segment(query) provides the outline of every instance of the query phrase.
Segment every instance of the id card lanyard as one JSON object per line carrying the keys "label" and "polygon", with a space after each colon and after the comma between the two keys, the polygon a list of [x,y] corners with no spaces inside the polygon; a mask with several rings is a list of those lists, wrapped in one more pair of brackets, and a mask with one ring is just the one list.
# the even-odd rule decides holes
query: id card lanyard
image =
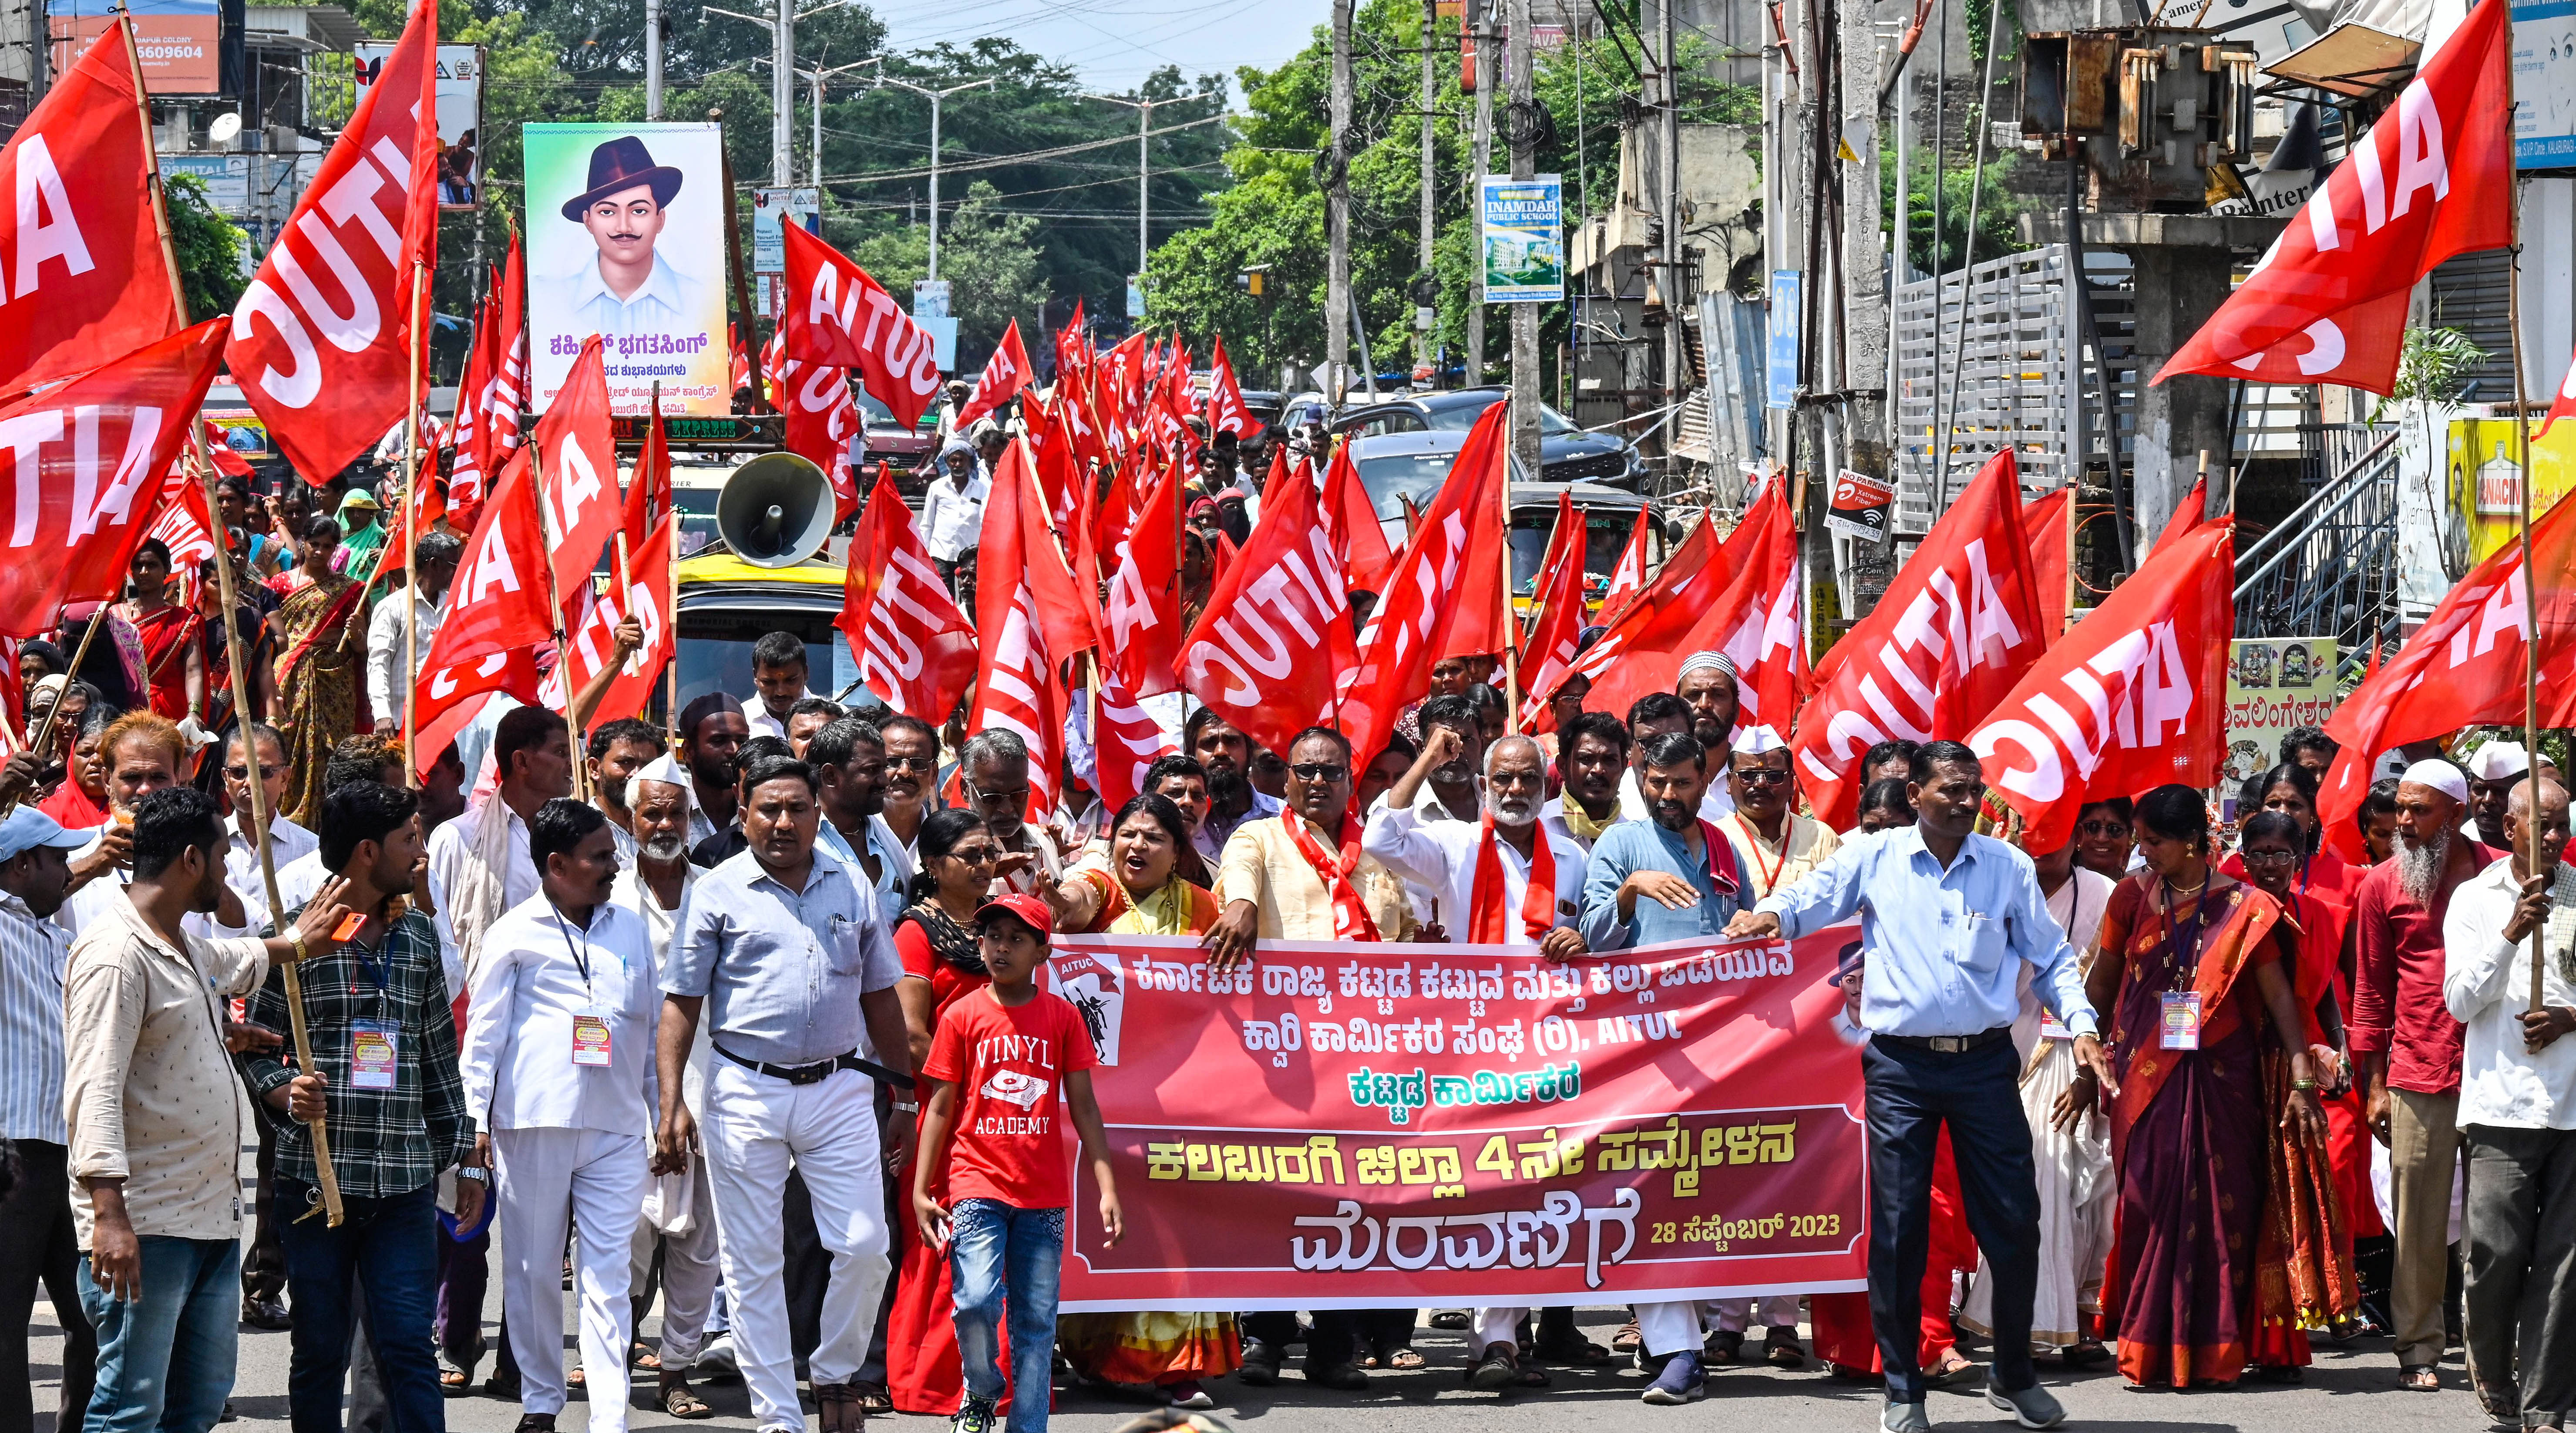
{"label": "id card lanyard", "polygon": [[398,1025],[385,1017],[385,1002],[389,998],[390,954],[381,948],[372,957],[353,941],[346,948],[375,990],[375,1017],[351,1020],[350,1081],[354,1089],[385,1091],[397,1088],[401,1038]]}
{"label": "id card lanyard", "polygon": [[577,944],[559,908],[551,907],[554,919],[584,983],[586,1004],[573,1014],[571,1063],[580,1068],[607,1067],[611,1062],[612,1043],[608,1011],[597,1002],[587,955],[588,939],[586,928]]}
{"label": "id card lanyard", "polygon": [[[2201,993],[2194,989],[2184,989],[2177,986],[2163,993],[2160,1000],[2160,1046],[2165,1049],[2194,1050],[2199,1048],[2203,1013]],[[2185,954],[2179,923],[2173,918],[2171,885],[2165,886],[2166,906],[2165,952],[2170,981],[2184,981],[2195,968],[2205,929],[2209,886],[2205,882],[2193,914],[2189,945]]]}

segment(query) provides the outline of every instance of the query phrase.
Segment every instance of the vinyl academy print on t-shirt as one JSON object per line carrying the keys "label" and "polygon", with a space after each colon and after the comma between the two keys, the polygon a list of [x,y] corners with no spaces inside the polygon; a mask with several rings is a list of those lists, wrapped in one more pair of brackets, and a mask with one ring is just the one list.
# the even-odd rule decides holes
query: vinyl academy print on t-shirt
{"label": "vinyl academy print on t-shirt", "polygon": [[949,1199],[990,1198],[1021,1208],[1062,1208],[1070,1205],[1069,1159],[1062,1115],[1064,1075],[1095,1068],[1099,1058],[1080,1014],[1064,998],[1044,991],[1017,1007],[1002,1006],[986,987],[959,998],[943,1014],[923,1074],[956,1085],[956,1127],[947,1174]]}

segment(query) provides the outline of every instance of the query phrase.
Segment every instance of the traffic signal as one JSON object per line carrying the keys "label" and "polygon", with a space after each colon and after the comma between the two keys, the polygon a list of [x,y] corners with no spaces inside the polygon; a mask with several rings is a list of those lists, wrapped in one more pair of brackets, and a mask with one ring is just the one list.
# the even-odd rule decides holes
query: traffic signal
{"label": "traffic signal", "polygon": [[1271,266],[1265,264],[1251,266],[1237,272],[1234,278],[1234,287],[1254,298],[1262,298],[1265,293],[1267,274]]}

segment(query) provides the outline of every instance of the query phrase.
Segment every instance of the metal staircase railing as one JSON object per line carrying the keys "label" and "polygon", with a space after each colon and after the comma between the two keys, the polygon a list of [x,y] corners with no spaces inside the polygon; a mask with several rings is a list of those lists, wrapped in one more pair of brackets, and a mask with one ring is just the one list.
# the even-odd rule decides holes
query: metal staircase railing
{"label": "metal staircase railing", "polygon": [[2369,643],[2393,616],[2398,585],[2397,523],[2398,425],[2339,425],[2321,436],[2331,475],[2288,517],[2241,550],[2236,559],[2235,618],[2237,637],[2331,637],[2338,643],[2339,677],[2356,675],[2365,663]]}

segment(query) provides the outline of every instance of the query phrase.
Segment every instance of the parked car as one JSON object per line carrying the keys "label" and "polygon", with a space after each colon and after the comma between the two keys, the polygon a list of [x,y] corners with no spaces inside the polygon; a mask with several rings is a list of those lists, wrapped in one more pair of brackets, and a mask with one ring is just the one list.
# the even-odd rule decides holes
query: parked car
{"label": "parked car", "polygon": [[854,383],[850,390],[865,420],[866,461],[871,470],[882,461],[895,478],[898,491],[916,505],[933,473],[930,466],[938,448],[936,404],[925,410],[917,424],[907,427],[899,423],[889,409]]}
{"label": "parked car", "polygon": [[[1559,493],[1569,492],[1586,525],[1585,560],[1588,588],[1596,601],[1641,517],[1653,523],[1648,542],[1649,567],[1660,563],[1672,539],[1658,508],[1639,494],[1595,483],[1531,482],[1516,459],[1512,459],[1510,544],[1515,597],[1527,597],[1554,531]],[[1400,547],[1409,537],[1408,501],[1415,513],[1428,506],[1440,492],[1465,441],[1464,432],[1411,430],[1353,439],[1349,453],[1391,547]]]}
{"label": "parked car", "polygon": [[[1488,409],[1509,396],[1505,389],[1479,388],[1456,391],[1400,394],[1371,402],[1359,398],[1347,403],[1330,422],[1333,433],[1370,436],[1402,432],[1435,431],[1467,432]],[[1629,442],[1606,433],[1587,433],[1543,403],[1540,407],[1541,480],[1552,482],[1587,481],[1634,489],[1645,472],[1645,464]]]}

